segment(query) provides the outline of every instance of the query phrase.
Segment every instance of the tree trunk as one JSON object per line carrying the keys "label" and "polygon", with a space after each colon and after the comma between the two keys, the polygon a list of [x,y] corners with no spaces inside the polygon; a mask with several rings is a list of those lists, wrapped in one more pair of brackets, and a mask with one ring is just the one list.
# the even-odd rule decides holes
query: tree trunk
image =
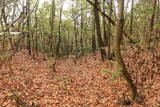
{"label": "tree trunk", "polygon": [[[74,30],[75,44],[75,48],[76,48],[74,53],[75,53],[77,59],[79,50],[78,41],[78,18],[76,17],[77,13],[76,12],[75,13],[73,9],[74,7],[74,2],[72,5],[72,16],[73,22],[74,26],[73,24]],[[72,46],[72,51],[74,47],[73,48],[73,43]],[[77,2],[76,5],[77,7]]]}
{"label": "tree trunk", "polygon": [[37,32],[38,28],[38,21],[37,12],[39,4],[39,0],[36,2],[38,2],[36,7],[35,14],[35,31],[36,29],[35,34],[35,39],[36,37],[35,42],[35,50],[37,57],[39,55],[38,52],[38,30]]}
{"label": "tree trunk", "polygon": [[131,13],[130,26],[130,33],[132,36],[133,28],[133,17],[134,5],[134,0],[132,0],[131,5]]}
{"label": "tree trunk", "polygon": [[[4,16],[5,12],[5,2],[4,0],[3,6],[1,10],[1,18],[0,16],[1,22],[1,26],[3,33],[5,31],[5,27],[3,21]],[[5,34],[3,34],[2,45],[2,53],[4,51],[5,47],[6,38]]]}
{"label": "tree trunk", "polygon": [[[108,37],[106,29],[107,22],[106,24],[106,19],[103,15],[103,29],[104,33],[103,31],[104,43],[103,41],[104,45],[104,46],[108,46]],[[103,12],[106,13],[105,4],[106,0],[103,0]]]}
{"label": "tree trunk", "polygon": [[100,50],[102,61],[104,61],[106,57],[106,52],[104,48],[104,45],[102,39],[101,33],[100,22],[100,18],[99,13],[97,9],[99,7],[99,3],[98,0],[95,0],[95,5],[94,9],[95,19],[96,25],[97,35],[98,43]]}
{"label": "tree trunk", "polygon": [[135,100],[138,96],[137,88],[135,84],[134,84],[132,79],[128,71],[127,70],[122,56],[120,47],[121,43],[123,30],[124,20],[124,0],[118,0],[118,13],[116,31],[115,46],[115,50],[116,60],[119,66],[119,69],[121,73],[122,73],[124,78],[128,84],[129,87],[131,91],[132,99],[133,100]]}
{"label": "tree trunk", "polygon": [[[112,59],[111,56],[111,41],[110,43],[111,37],[111,33],[112,35],[111,28],[111,22],[109,20],[108,31],[108,58],[109,60]],[[111,19],[112,15],[112,0],[110,0],[110,5],[109,16]]]}
{"label": "tree trunk", "polygon": [[83,35],[84,29],[83,31],[84,27],[83,29],[84,25],[83,27],[84,23],[83,13],[83,9],[82,0],[81,1],[81,34],[80,38],[81,50],[81,55],[83,55],[84,54],[83,49]]}
{"label": "tree trunk", "polygon": [[[26,15],[29,15],[27,18],[27,31],[28,29],[27,38],[27,47],[29,55],[31,55],[31,43],[30,32],[30,0],[27,1],[28,3],[26,10]],[[26,4],[27,4],[27,3],[26,2]]]}
{"label": "tree trunk", "polygon": [[95,55],[96,49],[96,38],[95,25],[95,19],[94,12],[94,8],[91,9],[92,19],[92,51]]}
{"label": "tree trunk", "polygon": [[58,40],[56,51],[56,56],[58,56],[59,55],[59,51],[61,42],[61,30],[62,16],[63,6],[63,2],[61,1],[60,15],[59,25],[58,30],[59,35]]}
{"label": "tree trunk", "polygon": [[53,57],[54,56],[53,43],[53,37],[54,33],[53,35],[55,21],[55,9],[56,11],[55,6],[55,0],[52,0],[51,13],[50,20],[51,34],[50,36],[49,34],[49,49],[50,47],[49,51],[50,50],[52,54],[51,56]]}
{"label": "tree trunk", "polygon": [[158,0],[152,0],[153,2],[153,12],[151,17],[150,26],[150,32],[152,33],[154,25],[154,20],[156,11],[157,1]]}
{"label": "tree trunk", "polygon": [[150,23],[150,33],[149,37],[144,38],[146,39],[146,48],[148,48],[148,50],[151,46],[150,41],[151,43],[151,39],[153,35],[154,22],[156,10],[157,2],[157,0],[152,0],[152,4],[153,6],[152,7],[153,9],[151,18]]}

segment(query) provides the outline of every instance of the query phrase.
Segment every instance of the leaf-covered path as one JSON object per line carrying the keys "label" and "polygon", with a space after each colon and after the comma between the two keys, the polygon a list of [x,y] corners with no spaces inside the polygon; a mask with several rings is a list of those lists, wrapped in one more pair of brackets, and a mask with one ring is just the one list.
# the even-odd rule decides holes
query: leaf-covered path
{"label": "leaf-covered path", "polygon": [[[115,72],[111,65],[107,62],[103,63],[97,59],[92,56],[87,56],[87,58],[83,58],[75,64],[72,59],[68,59],[58,60],[56,67],[57,72],[50,71],[48,66],[47,61],[41,60],[39,57],[39,60],[35,60],[31,57],[27,55],[25,51],[21,51],[16,54],[13,58],[11,65],[11,69],[7,66],[3,66],[0,72],[0,106],[12,107],[16,107],[17,101],[14,94],[22,101],[19,101],[27,104],[18,104],[21,105],[32,105],[33,103],[42,107],[121,107],[120,104],[123,99],[122,98],[123,93],[126,93],[127,89],[123,81],[117,78],[113,81],[112,79],[112,75],[101,71],[108,70],[112,70],[112,72]],[[151,105],[158,105],[159,101],[157,96],[160,95],[160,92],[158,92],[159,86],[157,79],[157,92],[154,92],[152,100],[146,103],[147,107],[152,107]],[[136,103],[130,107],[138,107]],[[12,69],[14,74],[11,74],[10,71]],[[157,106],[152,106],[155,107]]]}

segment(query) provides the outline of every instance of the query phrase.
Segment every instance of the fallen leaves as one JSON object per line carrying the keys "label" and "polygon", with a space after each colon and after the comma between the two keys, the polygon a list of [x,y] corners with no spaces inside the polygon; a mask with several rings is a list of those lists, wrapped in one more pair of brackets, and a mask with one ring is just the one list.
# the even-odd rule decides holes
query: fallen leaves
{"label": "fallen leaves", "polygon": [[[76,65],[71,59],[59,59],[57,63],[56,68],[57,72],[51,72],[48,67],[47,61],[40,60],[38,61],[27,55],[26,51],[23,51],[16,53],[11,62],[11,66],[13,71],[15,75],[10,75],[7,66],[3,66],[0,72],[0,106],[8,105],[5,107],[16,107],[15,100],[9,98],[14,94],[9,89],[13,89],[21,99],[23,101],[30,105],[33,103],[42,107],[121,107],[119,102],[122,98],[123,93],[127,93],[128,91],[125,83],[119,78],[115,78],[116,81],[113,82],[111,79],[113,74],[109,73],[100,72],[103,70],[110,70],[111,72],[115,72],[115,69],[113,65],[107,61],[106,62],[102,62],[98,60],[98,55],[93,57],[92,55],[86,57],[82,57],[81,61],[77,61]],[[135,71],[137,71],[140,78],[142,73],[150,75],[147,79],[147,86],[151,81],[151,75],[149,74],[152,70],[156,70],[157,75],[160,70],[160,60],[159,60],[160,53],[154,51],[154,56],[150,53],[143,52],[139,53],[133,52],[126,52],[129,54],[124,55],[127,66],[129,69],[129,71],[133,71],[133,77],[135,80]],[[156,79],[151,87],[146,95],[146,107],[152,105],[158,105],[160,101],[158,99],[160,95],[160,88],[159,79],[155,75]],[[135,104],[131,107],[139,107],[141,105]],[[140,81],[141,79],[137,80]]]}

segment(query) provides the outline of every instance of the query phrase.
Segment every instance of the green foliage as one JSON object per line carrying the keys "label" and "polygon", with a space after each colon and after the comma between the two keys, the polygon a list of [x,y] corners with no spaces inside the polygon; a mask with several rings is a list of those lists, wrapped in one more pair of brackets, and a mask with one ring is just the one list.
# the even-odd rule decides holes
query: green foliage
{"label": "green foliage", "polygon": [[113,67],[114,68],[117,70],[119,69],[119,67],[116,61],[112,60],[111,59],[110,63]]}
{"label": "green foliage", "polygon": [[160,28],[160,24],[156,24],[155,23],[154,28]]}
{"label": "green foliage", "polygon": [[0,60],[3,61],[7,61],[12,57],[10,55],[6,54],[0,53]]}
{"label": "green foliage", "polygon": [[121,76],[121,72],[115,71],[113,71],[109,69],[105,69],[103,70],[102,71],[102,72],[108,74],[112,75],[112,78],[110,80],[114,81]]}

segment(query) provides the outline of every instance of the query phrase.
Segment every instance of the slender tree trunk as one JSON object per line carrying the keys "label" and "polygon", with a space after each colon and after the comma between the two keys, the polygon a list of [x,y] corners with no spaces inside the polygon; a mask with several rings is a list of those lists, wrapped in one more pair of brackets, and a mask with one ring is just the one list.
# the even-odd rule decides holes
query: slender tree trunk
{"label": "slender tree trunk", "polygon": [[[111,37],[111,33],[112,35],[111,28],[111,22],[109,20],[108,31],[108,58],[110,61],[111,57],[111,41],[110,43]],[[112,0],[110,0],[110,5],[109,16],[111,19],[112,15]]]}
{"label": "slender tree trunk", "polygon": [[38,22],[37,11],[39,4],[39,0],[38,1],[38,2],[35,12],[35,30],[36,28],[35,35],[35,48],[36,54],[38,57],[38,30],[37,32],[38,28]]}
{"label": "slender tree trunk", "polygon": [[[28,53],[29,53],[29,55],[31,55],[31,38],[30,38],[30,15],[29,15],[30,14],[30,0],[27,0],[27,3],[26,4],[28,3],[27,8],[26,8],[26,15],[29,15],[27,19],[27,30],[28,30],[28,34],[27,34],[27,49],[28,49]],[[29,3],[28,2],[29,2]]]}
{"label": "slender tree trunk", "polygon": [[[7,22],[8,19],[6,14],[6,6],[5,5],[6,4],[6,0],[3,1],[3,3],[2,3],[2,9],[1,10],[2,13],[1,13],[1,17],[3,20],[1,20],[1,23],[2,23],[2,30],[3,30],[4,34],[3,34],[3,49],[5,49],[5,46],[6,44],[8,45],[8,39],[12,49],[13,48],[12,39],[11,39],[10,30],[6,28],[8,28],[8,22]],[[7,29],[6,32],[5,29]],[[6,37],[6,35],[8,36]],[[3,24],[5,24],[3,25]],[[8,37],[8,38],[7,37]],[[7,43],[6,42],[7,42]]]}
{"label": "slender tree trunk", "polygon": [[59,35],[58,40],[56,51],[56,56],[60,55],[59,54],[60,45],[61,41],[61,28],[62,18],[63,4],[61,0],[61,2],[60,15],[59,25],[58,30]]}
{"label": "slender tree trunk", "polygon": [[[3,3],[3,6],[1,10],[1,26],[3,33],[5,31],[4,22],[3,24],[3,19],[5,11],[5,0]],[[2,52],[3,52],[5,48],[5,44],[6,40],[5,34],[3,34],[2,47]]]}
{"label": "slender tree trunk", "polygon": [[99,7],[99,3],[98,0],[95,0],[95,5],[94,9],[95,19],[96,24],[97,34],[98,43],[100,50],[102,60],[104,61],[106,57],[106,53],[102,39],[101,33],[100,22],[100,18],[99,13],[97,9]]}
{"label": "slender tree trunk", "polygon": [[92,22],[92,50],[95,55],[96,49],[96,38],[95,25],[95,19],[94,12],[94,8],[91,9],[92,19],[91,18]]}
{"label": "slender tree trunk", "polygon": [[52,51],[52,56],[54,56],[53,43],[53,38],[54,32],[53,34],[54,30],[55,16],[55,9],[56,11],[55,7],[56,9],[55,4],[55,0],[52,0],[51,14],[50,19],[51,35],[49,35],[49,47],[50,49],[48,50]]}
{"label": "slender tree trunk", "polygon": [[152,0],[153,4],[153,12],[151,18],[150,25],[150,29],[151,33],[152,33],[154,25],[155,14],[156,12],[157,0]]}
{"label": "slender tree trunk", "polygon": [[131,13],[130,26],[130,33],[132,36],[133,28],[133,17],[134,5],[134,0],[132,0],[131,3]]}
{"label": "slender tree trunk", "polygon": [[[104,33],[103,31],[104,43],[103,41],[104,45],[104,46],[108,46],[108,37],[106,29],[107,22],[106,24],[106,19],[103,15],[103,29]],[[106,0],[103,0],[103,12],[106,13],[105,4]]]}
{"label": "slender tree trunk", "polygon": [[[72,16],[73,22],[74,26],[73,24],[74,30],[75,43],[75,47],[76,47],[75,51],[76,59],[78,56],[79,49],[78,44],[78,22],[77,24],[78,20],[76,16],[75,18],[76,14],[73,9],[74,5],[72,3]],[[73,48],[73,43],[72,46],[72,51],[74,47]],[[77,7],[77,3],[76,1],[76,5]],[[74,1],[75,0],[71,1],[74,2]]]}
{"label": "slender tree trunk", "polygon": [[135,100],[138,96],[137,88],[135,84],[134,84],[132,79],[128,71],[127,70],[122,56],[120,47],[122,38],[123,31],[124,21],[124,0],[118,0],[118,14],[117,18],[118,18],[117,22],[116,31],[115,46],[115,50],[116,60],[119,66],[119,69],[121,73],[122,73],[125,80],[126,80],[131,91],[132,96],[132,100]]}
{"label": "slender tree trunk", "polygon": [[83,27],[84,23],[83,18],[83,11],[82,0],[81,1],[81,35],[80,39],[81,49],[81,55],[83,55],[84,54],[83,49]]}
{"label": "slender tree trunk", "polygon": [[75,55],[76,53],[76,58],[78,55],[78,50],[79,52],[78,43],[78,33],[77,26],[76,19],[74,19],[74,29],[75,41],[76,51]]}
{"label": "slender tree trunk", "polygon": [[146,41],[147,43],[146,42],[147,48],[151,48],[150,47],[151,44],[150,44],[152,36],[153,36],[153,32],[154,22],[156,11],[157,4],[157,0],[152,0],[153,9],[152,13],[153,12],[151,17],[150,24],[150,36],[146,38],[148,40]]}
{"label": "slender tree trunk", "polygon": [[72,55],[73,49],[74,41],[73,43],[74,39],[72,37],[71,40],[71,44],[70,48],[69,52],[70,50],[69,54],[70,56],[70,52]]}

